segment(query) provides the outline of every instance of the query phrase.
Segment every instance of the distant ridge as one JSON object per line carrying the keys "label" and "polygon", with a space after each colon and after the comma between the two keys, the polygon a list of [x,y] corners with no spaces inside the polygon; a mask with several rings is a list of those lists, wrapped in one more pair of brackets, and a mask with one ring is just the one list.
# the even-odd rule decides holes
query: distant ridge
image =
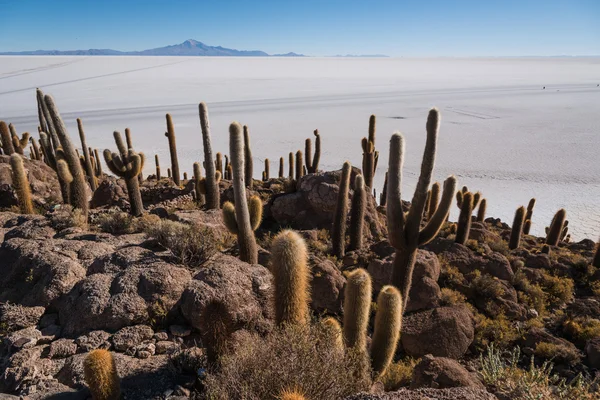
{"label": "distant ridge", "polygon": [[353,55],[347,54],[349,55],[341,55],[329,56],[332,57],[338,57],[361,58],[361,57],[368,58],[389,58],[389,56],[387,55],[378,54],[372,55]]}
{"label": "distant ridge", "polygon": [[[240,50],[230,49],[219,46],[210,46],[198,41],[191,39],[187,39],[184,43],[140,51],[128,51],[124,52],[110,49],[68,50],[69,51],[49,50],[42,50],[15,52],[0,52],[0,55],[58,55],[97,56],[108,55],[112,56],[127,55],[150,56],[226,56],[241,57],[245,56],[258,57],[271,56],[265,52],[258,50]],[[276,54],[272,56],[285,57],[304,57],[304,55],[291,52],[285,54]]]}

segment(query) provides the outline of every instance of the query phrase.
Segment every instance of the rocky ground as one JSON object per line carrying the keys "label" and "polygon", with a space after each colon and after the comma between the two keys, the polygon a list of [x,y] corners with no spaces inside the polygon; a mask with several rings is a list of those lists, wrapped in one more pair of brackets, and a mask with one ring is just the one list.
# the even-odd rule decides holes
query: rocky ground
{"label": "rocky ground", "polygon": [[[205,211],[192,200],[190,182],[182,190],[166,180],[145,179],[141,192],[147,214],[135,219],[122,214],[129,207],[123,182],[106,177],[90,199],[93,208],[88,225],[77,219],[77,213],[59,204],[60,194],[54,172],[41,162],[25,161],[38,215],[20,215],[13,210],[16,204],[6,156],[0,156],[0,295],[0,393],[0,399],[85,399],[90,396],[84,381],[82,363],[88,352],[99,348],[113,351],[125,399],[172,399],[205,398],[204,378],[210,373],[204,342],[207,327],[202,316],[213,299],[222,301],[237,334],[252,331],[265,336],[273,329],[272,276],[268,269],[271,237],[284,226],[299,230],[310,248],[312,307],[315,318],[327,315],[341,316],[346,272],[362,266],[371,274],[375,292],[389,282],[394,249],[386,240],[385,211],[369,196],[365,221],[365,247],[340,259],[331,257],[329,232],[338,192],[339,171],[306,175],[293,187],[278,179],[258,183],[252,192],[264,200],[264,219],[256,235],[260,246],[259,264],[249,265],[236,258],[236,239],[224,228],[219,211]],[[541,253],[544,239],[526,235],[519,249],[508,250],[509,226],[491,217],[480,223],[474,221],[467,246],[453,242],[453,224],[447,223],[437,239],[419,250],[396,360],[384,380],[350,399],[496,399],[526,398],[527,393],[542,393],[541,398],[600,398],[596,392],[600,362],[600,271],[590,265],[596,242],[561,243],[548,254]],[[157,233],[156,226],[172,227],[164,221],[174,221],[193,228],[185,235],[200,234],[205,244],[191,255],[181,251],[181,242]],[[233,199],[229,181],[221,181],[221,202]]]}

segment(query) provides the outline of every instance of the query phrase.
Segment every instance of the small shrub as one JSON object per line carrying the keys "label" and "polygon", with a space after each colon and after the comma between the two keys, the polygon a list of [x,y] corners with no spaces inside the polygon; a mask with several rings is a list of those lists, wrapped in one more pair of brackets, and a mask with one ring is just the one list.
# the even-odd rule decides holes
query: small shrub
{"label": "small shrub", "polygon": [[409,386],[411,382],[414,368],[419,361],[411,358],[397,362],[390,364],[384,375],[380,379],[384,386],[385,391],[396,391],[403,387]]}
{"label": "small shrub", "polygon": [[249,400],[274,399],[284,390],[294,388],[303,393],[308,399],[342,399],[349,395],[366,390],[371,386],[369,362],[360,351],[341,351],[332,343],[330,335],[320,326],[301,326],[289,325],[281,329],[277,329],[267,336],[249,335],[241,337],[229,354],[225,354],[220,360],[220,370],[215,374],[209,374],[205,381],[207,397],[213,399],[245,399]]}
{"label": "small shrub", "polygon": [[114,234],[122,234],[133,233],[134,229],[134,217],[127,213],[119,211],[120,212],[109,213],[100,215],[97,219],[97,223],[101,231],[104,232]]}
{"label": "small shrub", "polygon": [[471,288],[477,293],[481,296],[486,299],[493,299],[501,297],[505,295],[505,290],[501,283],[498,280],[498,279],[488,274],[484,274],[482,275],[476,275],[471,284]]}
{"label": "small shrub", "polygon": [[73,227],[78,227],[83,229],[87,228],[87,220],[86,216],[82,213],[80,209],[74,208],[72,206],[64,204],[65,205],[60,205],[60,207],[50,214],[50,222],[53,228],[57,231]]}
{"label": "small shrub", "polygon": [[512,347],[519,336],[518,330],[505,315],[501,313],[492,319],[485,316],[479,313],[475,313],[475,336],[473,344],[478,351],[482,351],[492,344],[501,349],[506,349]]}
{"label": "small shrub", "polygon": [[151,225],[145,227],[145,233],[150,237],[156,240],[160,245],[169,250],[179,263],[189,266],[194,267],[200,266],[210,259],[216,252],[216,240],[213,233],[210,229],[204,227],[185,224],[168,220],[160,220],[157,224]]}
{"label": "small shrub", "polygon": [[494,239],[496,240],[492,240],[486,241],[486,242],[492,251],[501,253],[502,254],[508,257],[510,254],[510,250],[507,242],[501,239]]}
{"label": "small shrub", "polygon": [[600,336],[600,320],[588,317],[578,317],[566,320],[563,324],[563,330],[567,337],[582,347],[590,340]]}
{"label": "small shrub", "polygon": [[465,303],[466,297],[461,293],[457,291],[447,288],[441,288],[441,305],[448,306]]}
{"label": "small shrub", "polygon": [[539,342],[536,347],[534,354],[535,356],[544,360],[554,361],[563,364],[574,365],[581,361],[581,356],[576,350],[563,344],[557,344],[546,342]]}
{"label": "small shrub", "polygon": [[441,286],[450,287],[455,287],[464,285],[466,282],[464,275],[455,267],[449,264],[447,260],[444,257],[438,256],[440,262],[441,268],[441,272],[439,282]]}
{"label": "small shrub", "polygon": [[513,280],[513,284],[517,291],[519,302],[525,305],[529,308],[535,309],[539,315],[545,315],[547,311],[547,295],[539,285],[531,283],[522,272],[518,272]]}
{"label": "small shrub", "polygon": [[558,277],[545,273],[544,274],[544,278],[541,284],[542,287],[548,296],[547,301],[551,307],[559,307],[566,303],[571,302],[574,296],[574,283],[572,279],[564,277]]}

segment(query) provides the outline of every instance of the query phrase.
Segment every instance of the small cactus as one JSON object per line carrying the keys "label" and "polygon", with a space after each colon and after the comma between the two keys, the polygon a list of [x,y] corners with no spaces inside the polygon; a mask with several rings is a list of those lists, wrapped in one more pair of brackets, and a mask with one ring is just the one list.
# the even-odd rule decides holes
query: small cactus
{"label": "small cactus", "polygon": [[279,172],[278,177],[280,178],[284,178],[284,158],[282,157],[280,157],[279,164]]}
{"label": "small cactus", "polygon": [[96,177],[101,177],[103,174],[103,172],[100,159],[99,154],[97,149],[94,149],[94,157],[96,161],[96,168],[95,173]]}
{"label": "small cactus", "polygon": [[295,177],[296,181],[300,180],[300,178],[304,175],[303,162],[303,155],[302,151],[298,150],[296,153],[296,164],[295,169],[296,169],[295,173]]}
{"label": "small cactus", "polygon": [[56,160],[56,170],[61,190],[65,204],[70,204],[70,185],[73,181],[73,177],[69,169],[67,162],[63,159]]}
{"label": "small cactus", "polygon": [[20,212],[23,214],[32,214],[34,213],[29,182],[24,169],[22,156],[14,152],[10,157],[10,162],[12,173],[13,184],[17,195]]}
{"label": "small cactus", "polygon": [[98,349],[90,352],[84,361],[84,374],[85,380],[90,389],[91,395],[93,400],[119,400],[121,396],[119,379],[115,363],[111,352],[103,349]]}
{"label": "small cactus", "polygon": [[484,222],[485,218],[487,204],[487,200],[484,198],[482,199],[481,199],[478,210],[476,221],[479,222]]}
{"label": "small cactus", "polygon": [[271,253],[271,271],[274,277],[275,295],[275,320],[278,325],[291,324],[304,325],[308,323],[309,313],[310,290],[309,285],[310,274],[307,264],[308,253],[305,242],[296,232],[289,230],[284,230],[273,239]]}
{"label": "small cactus", "polygon": [[305,153],[304,151],[305,159],[305,165],[307,169],[308,173],[311,173],[312,167],[312,142],[310,138],[305,139]]}
{"label": "small cactus", "polygon": [[93,169],[88,147],[86,143],[86,138],[81,119],[77,118],[77,122],[79,134],[82,146],[83,155],[86,174],[88,177],[88,181],[92,190],[95,191],[97,187],[97,182],[95,178],[95,174]]}
{"label": "small cactus", "polygon": [[321,137],[318,130],[316,128],[313,133],[315,137],[315,151],[311,167],[312,167],[311,171],[308,172],[312,173],[317,173],[320,161],[321,155]]}
{"label": "small cactus", "polygon": [[[263,209],[262,200],[256,195],[250,198],[248,202],[248,207],[250,218],[250,223],[252,231],[255,231],[259,228],[262,221],[262,213]],[[224,224],[232,234],[239,235],[238,223],[236,218],[235,207],[231,202],[225,202],[222,209]]]}
{"label": "small cactus", "polygon": [[362,170],[365,182],[365,186],[369,188],[373,188],[373,181],[375,173],[376,167],[376,163],[375,159],[376,155],[375,148],[375,141],[376,119],[375,115],[371,115],[369,119],[369,125],[368,138],[363,138],[362,141],[363,155]]}
{"label": "small cactus", "polygon": [[356,347],[361,350],[366,350],[366,341],[370,310],[372,298],[372,287],[371,278],[366,270],[359,268],[349,273],[344,293],[344,310],[343,331],[345,344],[350,348]]}
{"label": "small cactus", "polygon": [[342,169],[341,177],[338,194],[336,209],[334,215],[334,219],[331,230],[332,246],[333,255],[340,259],[345,255],[345,244],[346,222],[348,211],[348,195],[351,171],[351,166],[349,162],[345,162]]}
{"label": "small cactus", "polygon": [[245,185],[249,188],[253,188],[253,160],[251,148],[250,143],[249,129],[247,125],[244,125],[243,128],[244,150],[244,175]]}
{"label": "small cactus", "polygon": [[523,231],[524,234],[528,234],[530,233],[531,223],[532,216],[534,207],[536,202],[536,198],[531,198],[528,204],[525,219],[525,223]]}
{"label": "small cactus", "polygon": [[220,172],[223,176],[224,171],[223,166],[223,157],[221,153],[219,152],[218,151],[216,155],[215,166],[216,170]]}
{"label": "small cactus", "polygon": [[363,244],[363,233],[366,204],[366,193],[364,183],[364,179],[361,174],[355,177],[354,192],[352,198],[350,229],[350,243],[349,250],[358,250],[362,248]]}
{"label": "small cactus", "polygon": [[518,248],[520,244],[526,210],[525,207],[519,207],[515,213],[511,233],[509,244],[509,249],[513,250]]}
{"label": "small cactus", "polygon": [[196,162],[193,164],[194,182],[194,186],[196,194],[196,200],[199,205],[203,205],[205,200],[204,197],[205,188],[204,185],[204,181],[202,175],[200,163]]}
{"label": "small cactus", "polygon": [[384,286],[379,294],[377,301],[377,310],[375,318],[375,324],[371,347],[371,364],[374,372],[379,376],[383,375],[394,357],[401,330],[403,305],[401,293],[394,286]]}
{"label": "small cactus", "polygon": [[199,109],[204,151],[204,165],[206,173],[205,184],[206,209],[220,209],[220,195],[219,184],[216,178],[221,174],[217,175],[212,159],[213,160],[211,141],[210,128],[207,105],[203,102],[199,104]]}
{"label": "small cactus", "polygon": [[294,178],[294,153],[292,152],[290,152],[288,157],[289,161],[289,165],[288,174],[289,179],[293,180]]}
{"label": "small cactus", "polygon": [[159,158],[158,154],[155,154],[155,159],[156,177],[157,181],[160,181],[161,177],[161,172],[160,167]]}
{"label": "small cactus", "polygon": [[167,131],[165,135],[168,139],[169,144],[169,148],[171,159],[171,163],[172,179],[175,184],[179,186],[180,184],[180,175],[176,143],[176,137],[173,123],[171,115],[168,112],[166,115]]}
{"label": "small cactus", "polygon": [[439,183],[435,182],[432,186],[430,192],[429,207],[427,217],[427,219],[431,219],[435,213],[435,210],[436,212],[439,201],[439,199],[441,187]]}
{"label": "small cactus", "polygon": [[5,155],[12,155],[15,151],[11,134],[8,125],[4,121],[0,121],[0,141],[2,145],[2,149]]}
{"label": "small cactus", "polygon": [[167,170],[167,175],[170,180],[172,176],[171,172],[171,170],[169,167]]}
{"label": "small cactus", "polygon": [[331,339],[333,347],[338,350],[343,351],[344,347],[344,338],[342,328],[338,321],[332,317],[328,317],[320,321],[321,325],[327,334]]}
{"label": "small cactus", "polygon": [[266,158],[264,162],[264,181],[268,181],[270,178],[270,162],[268,158]]}
{"label": "small cactus", "polygon": [[560,209],[555,215],[553,219],[547,234],[546,243],[549,246],[556,246],[560,238],[562,232],[566,217],[566,212],[564,209]]}
{"label": "small cactus", "polygon": [[460,244],[465,245],[469,237],[470,230],[471,224],[471,213],[472,215],[474,201],[473,200],[473,195],[470,191],[462,194],[461,209],[458,221],[455,242]]}
{"label": "small cactus", "polygon": [[286,389],[281,392],[281,394],[276,398],[279,400],[306,400],[305,396],[302,394],[296,389],[288,390],[290,389]]}
{"label": "small cactus", "polygon": [[209,301],[200,313],[200,328],[202,341],[207,350],[207,360],[209,365],[213,365],[225,351],[231,335],[235,329],[235,321],[232,320],[230,311],[228,310],[227,305],[224,301],[215,298]]}
{"label": "small cactus", "polygon": [[24,155],[24,149],[26,148],[29,141],[30,135],[28,132],[22,134],[20,139],[13,124],[9,124],[9,129],[11,133],[14,148],[15,152],[21,155]]}

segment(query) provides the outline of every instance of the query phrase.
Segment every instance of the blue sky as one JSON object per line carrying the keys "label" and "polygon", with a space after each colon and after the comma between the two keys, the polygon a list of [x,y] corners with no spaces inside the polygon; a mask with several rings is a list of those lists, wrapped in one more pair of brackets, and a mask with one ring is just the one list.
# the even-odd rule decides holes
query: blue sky
{"label": "blue sky", "polygon": [[108,48],[119,50],[140,50],[179,43],[192,38],[211,45],[247,50],[259,49],[271,54],[292,51],[309,55],[362,54],[385,54],[393,56],[489,56],[600,55],[600,0],[510,0],[502,1],[470,0],[388,1],[290,0],[268,1],[219,0],[206,1],[172,0],[168,1],[146,0],[0,0],[0,51],[15,51],[45,49],[71,50],[75,49]]}

